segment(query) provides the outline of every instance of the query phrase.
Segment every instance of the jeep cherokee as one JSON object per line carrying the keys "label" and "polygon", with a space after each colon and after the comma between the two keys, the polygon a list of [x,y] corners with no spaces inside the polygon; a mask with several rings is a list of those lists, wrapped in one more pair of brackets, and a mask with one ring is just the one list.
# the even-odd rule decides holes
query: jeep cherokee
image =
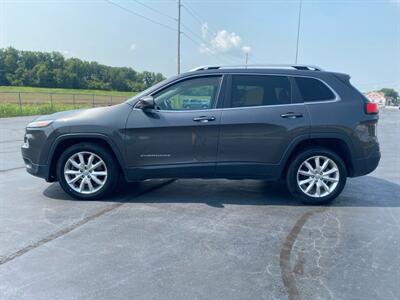
{"label": "jeep cherokee", "polygon": [[[154,178],[209,178],[285,180],[291,194],[306,203],[326,203],[337,197],[345,186],[346,178],[368,174],[376,168],[380,159],[377,131],[378,112],[377,105],[368,101],[361,93],[350,84],[350,77],[345,74],[324,71],[318,67],[295,65],[291,66],[216,66],[202,67],[166,80],[154,86],[121,104],[107,107],[67,111],[40,117],[27,125],[22,152],[27,170],[31,174],[44,178],[49,182],[58,181],[65,192],[79,199],[97,199],[113,191],[121,175],[128,181],[137,181]],[[188,99],[201,99],[201,105],[188,105]]]}

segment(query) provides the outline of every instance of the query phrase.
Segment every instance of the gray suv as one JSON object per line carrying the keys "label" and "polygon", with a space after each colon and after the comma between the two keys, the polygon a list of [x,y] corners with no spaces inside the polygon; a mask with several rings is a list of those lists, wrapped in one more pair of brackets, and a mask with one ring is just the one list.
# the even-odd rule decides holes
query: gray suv
{"label": "gray suv", "polygon": [[[378,110],[376,105],[370,102],[349,83],[349,75],[324,71],[317,67],[296,65],[284,66],[201,67],[184,74],[163,81],[122,104],[106,107],[62,112],[38,118],[27,126],[22,152],[28,173],[44,178],[49,182],[58,181],[66,193],[80,199],[97,199],[114,191],[121,176],[127,181],[138,181],[154,178],[209,178],[285,180],[292,195],[306,203],[325,203],[337,197],[345,186],[346,178],[368,174],[376,168],[380,159],[379,145],[377,139]],[[188,99],[195,99],[202,105],[188,105]]]}

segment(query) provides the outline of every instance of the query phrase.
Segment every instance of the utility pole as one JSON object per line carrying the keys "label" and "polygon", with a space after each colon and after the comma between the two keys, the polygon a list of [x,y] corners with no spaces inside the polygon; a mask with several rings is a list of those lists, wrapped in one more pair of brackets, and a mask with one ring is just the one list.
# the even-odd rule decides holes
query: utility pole
{"label": "utility pole", "polygon": [[245,63],[246,67],[248,63],[248,54],[250,53],[246,52],[245,55]]}
{"label": "utility pole", "polygon": [[297,64],[298,60],[298,56],[299,40],[300,32],[301,18],[302,2],[302,0],[300,0],[299,6],[298,21],[297,36],[296,51],[295,64]]}
{"label": "utility pole", "polygon": [[181,36],[181,0],[178,0],[178,25],[177,48],[177,73],[180,74],[180,48],[181,44],[180,40]]}

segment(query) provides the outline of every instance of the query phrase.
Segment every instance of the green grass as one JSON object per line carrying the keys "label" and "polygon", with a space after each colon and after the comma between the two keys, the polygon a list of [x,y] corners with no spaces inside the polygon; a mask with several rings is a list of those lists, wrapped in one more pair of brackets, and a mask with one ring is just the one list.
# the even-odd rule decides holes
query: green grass
{"label": "green grass", "polygon": [[128,92],[112,91],[98,90],[76,89],[72,89],[50,88],[27,87],[17,86],[0,86],[0,92],[19,92],[42,93],[53,93],[74,94],[78,95],[81,94],[101,95],[114,96],[120,96],[128,98],[134,96],[137,92]]}
{"label": "green grass", "polygon": [[9,117],[21,116],[40,115],[50,114],[54,112],[83,108],[90,107],[86,105],[79,105],[73,106],[75,105],[61,104],[55,104],[52,106],[49,104],[30,104],[24,105],[20,108],[19,104],[7,103],[0,103],[0,118]]}

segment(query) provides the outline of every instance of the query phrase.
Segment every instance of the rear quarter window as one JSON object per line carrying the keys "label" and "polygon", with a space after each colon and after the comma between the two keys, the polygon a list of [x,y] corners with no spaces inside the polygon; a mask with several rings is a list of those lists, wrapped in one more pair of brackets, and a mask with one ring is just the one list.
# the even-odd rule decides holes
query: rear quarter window
{"label": "rear quarter window", "polygon": [[295,77],[295,80],[298,87],[300,93],[304,102],[327,101],[335,99],[335,95],[328,86],[321,81],[313,78],[301,77]]}

